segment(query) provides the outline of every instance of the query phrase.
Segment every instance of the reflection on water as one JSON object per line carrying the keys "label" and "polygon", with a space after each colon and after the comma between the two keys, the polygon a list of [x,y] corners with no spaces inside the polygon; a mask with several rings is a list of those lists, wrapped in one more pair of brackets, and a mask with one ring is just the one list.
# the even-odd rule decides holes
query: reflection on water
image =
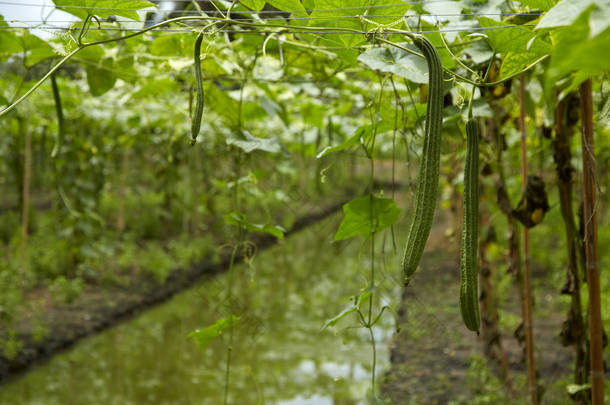
{"label": "reflection on water", "polygon": [[[360,238],[338,244],[330,244],[340,218],[336,216],[311,227],[257,256],[251,266],[241,265],[236,269],[235,302],[232,310],[241,318],[236,328],[231,377],[230,404],[322,405],[363,404],[369,386],[371,353],[368,331],[348,326],[356,326],[356,317],[348,317],[332,330],[321,331],[324,320],[334,316],[349,303],[349,297],[366,287],[370,263],[366,253],[368,244]],[[197,285],[167,302],[131,320],[83,341],[71,350],[61,354],[18,379],[0,387],[0,404],[122,404],[216,404],[222,404],[227,337],[219,338],[201,352],[186,336],[192,330],[209,325],[230,314],[231,310],[225,293],[227,277],[222,275]],[[388,286],[379,289],[385,300],[395,301],[398,266],[389,266],[398,260],[386,253],[385,259],[378,259],[377,280]],[[378,374],[387,364],[386,342],[392,332],[393,321],[389,315],[377,326]]]}

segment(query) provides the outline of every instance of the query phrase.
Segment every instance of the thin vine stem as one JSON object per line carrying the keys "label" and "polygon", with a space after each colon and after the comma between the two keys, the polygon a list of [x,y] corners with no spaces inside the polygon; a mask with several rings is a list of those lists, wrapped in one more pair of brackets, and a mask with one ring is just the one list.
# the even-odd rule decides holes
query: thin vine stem
{"label": "thin vine stem", "polygon": [[6,114],[14,109],[18,105],[26,99],[36,90],[49,78],[66,62],[73,56],[85,47],[81,47],[75,49],[66,55],[37,82],[25,93],[15,101],[8,106],[4,110],[0,111],[0,118]]}
{"label": "thin vine stem", "polygon": [[239,249],[239,242],[234,245],[231,256],[229,267],[228,294],[230,313],[229,317],[230,321],[229,326],[229,344],[227,348],[227,353],[225,369],[224,396],[223,404],[228,405],[228,398],[230,382],[230,375],[233,340],[234,333],[233,329],[233,302],[232,295],[233,273],[233,269],[238,249]]}
{"label": "thin vine stem", "polygon": [[462,60],[455,55],[452,51],[448,45],[444,36],[443,33],[439,33],[442,42],[444,47],[451,56],[457,63],[468,71],[476,77],[479,77],[478,73],[476,72],[471,68],[462,62]]}

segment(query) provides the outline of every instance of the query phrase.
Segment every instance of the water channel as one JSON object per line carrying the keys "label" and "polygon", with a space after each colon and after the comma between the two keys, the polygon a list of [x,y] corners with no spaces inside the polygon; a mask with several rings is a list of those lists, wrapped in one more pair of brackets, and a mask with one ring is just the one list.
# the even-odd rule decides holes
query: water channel
{"label": "water channel", "polygon": [[[322,325],[348,305],[350,296],[357,295],[369,285],[370,243],[360,236],[337,244],[331,241],[342,216],[335,215],[291,236],[275,246],[257,254],[251,264],[240,264],[235,270],[233,311],[241,318],[236,328],[230,382],[230,403],[237,405],[275,404],[280,405],[333,405],[362,404],[371,385],[371,355],[370,335],[366,329],[359,328],[355,314],[345,317],[337,326],[321,331]],[[73,347],[0,387],[0,405],[32,404],[51,405],[88,404],[205,404],[222,405],[228,340],[226,333],[201,350],[186,335],[194,329],[205,327],[230,314],[226,291],[228,278],[225,274],[203,281],[168,301],[99,334],[83,340]],[[377,236],[378,253],[375,261],[380,302],[375,306],[390,304],[396,307],[399,291],[397,259],[392,251],[389,234]],[[388,363],[387,343],[394,330],[394,320],[388,312],[374,330],[377,343],[377,375],[381,376]],[[385,256],[380,246],[383,238],[386,243]]]}

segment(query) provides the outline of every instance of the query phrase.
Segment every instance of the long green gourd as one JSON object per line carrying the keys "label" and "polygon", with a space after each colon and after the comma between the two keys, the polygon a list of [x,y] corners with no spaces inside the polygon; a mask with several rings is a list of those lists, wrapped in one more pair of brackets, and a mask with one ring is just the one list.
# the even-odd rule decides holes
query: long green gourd
{"label": "long green gourd", "polygon": [[442,66],[439,55],[433,45],[424,36],[415,36],[412,41],[421,51],[427,61],[429,73],[429,78],[427,112],[425,128],[423,151],[416,193],[415,208],[412,221],[407,239],[402,265],[405,278],[405,284],[409,283],[411,276],[415,271],[421,259],[425,245],[429,235],[434,215],[439,179],[440,149],[441,137],[443,98],[442,87],[443,83]]}
{"label": "long green gourd", "polygon": [[201,32],[197,37],[194,47],[194,66],[197,90],[196,107],[192,120],[191,133],[192,137],[191,144],[195,143],[200,130],[204,104],[204,96],[201,66],[200,55],[201,45],[203,37]]}
{"label": "long green gourd", "polygon": [[479,332],[480,322],[478,292],[478,200],[479,196],[478,183],[478,174],[479,134],[477,121],[470,116],[466,124],[467,148],[464,172],[463,215],[463,225],[460,256],[460,272],[461,276],[460,287],[460,308],[463,320],[468,329]]}

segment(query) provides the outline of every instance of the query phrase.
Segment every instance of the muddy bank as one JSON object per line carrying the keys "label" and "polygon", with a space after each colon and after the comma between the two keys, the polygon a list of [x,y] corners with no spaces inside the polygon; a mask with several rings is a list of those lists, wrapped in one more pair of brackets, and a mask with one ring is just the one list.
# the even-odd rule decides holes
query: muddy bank
{"label": "muddy bank", "polygon": [[[10,359],[5,356],[0,356],[0,382],[6,381],[10,378],[24,371],[30,366],[46,359],[55,353],[72,345],[82,338],[102,330],[130,317],[147,308],[165,301],[178,292],[190,287],[200,280],[214,276],[227,268],[230,260],[229,254],[224,251],[220,258],[207,258],[187,269],[177,269],[171,272],[164,284],[160,285],[149,277],[142,275],[133,277],[127,286],[87,286],[79,298],[72,304],[52,305],[45,309],[38,322],[20,321],[15,326],[23,346],[17,355]],[[318,208],[309,214],[297,219],[286,235],[294,233],[338,211],[347,199]],[[277,238],[266,234],[254,234],[249,237],[257,246],[258,251],[277,243]],[[36,323],[48,328],[44,338],[36,339]]]}

